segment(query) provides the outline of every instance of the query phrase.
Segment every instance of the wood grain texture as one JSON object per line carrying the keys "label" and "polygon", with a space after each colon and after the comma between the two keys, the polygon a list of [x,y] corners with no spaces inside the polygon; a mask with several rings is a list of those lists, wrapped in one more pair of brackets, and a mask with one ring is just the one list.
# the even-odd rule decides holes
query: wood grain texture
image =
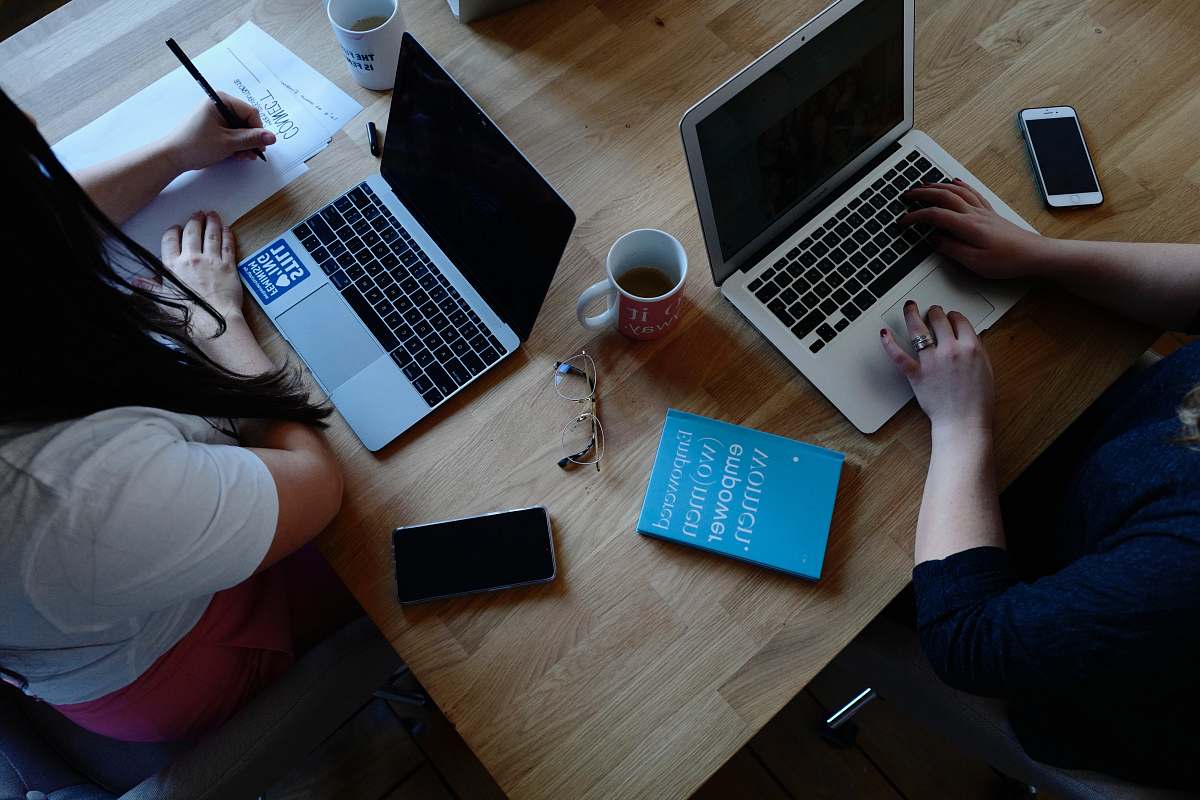
{"label": "wood grain texture", "polygon": [[[504,790],[516,797],[685,797],[763,727],[909,579],[915,519],[929,446],[926,422],[912,403],[873,437],[861,436],[719,297],[709,276],[676,124],[685,108],[808,18],[824,0],[545,0],[467,28],[453,21],[442,0],[402,0],[408,25],[564,194],[580,218],[533,336],[519,353],[378,455],[365,452],[339,418],[329,434],[348,475],[344,510],[320,540],[322,550]],[[917,122],[1043,232],[1057,236],[1194,241],[1200,228],[1200,156],[1192,137],[1200,93],[1200,4],[1175,0],[918,0]],[[366,111],[311,162],[312,170],[237,223],[243,250],[255,248],[379,166],[366,152],[363,123],[386,125],[388,97],[352,85],[316,0],[76,0],[0,44],[0,81],[55,142],[175,66],[161,41],[174,35],[188,52],[200,52],[250,18],[363,102]],[[663,415],[669,405],[843,450],[847,456],[824,577],[815,585],[637,537],[633,528]],[[985,337],[998,380],[997,450],[1002,483],[1010,481],[1153,341],[1155,334],[1041,285]],[[561,573],[552,585],[404,610],[395,603],[389,537],[391,526],[543,502],[553,513]],[[646,225],[678,235],[692,258],[685,321],[669,339],[641,344],[580,331],[573,301],[599,275],[607,248],[621,232]],[[1108,199],[1099,210],[1051,213],[1040,205],[1014,125],[1018,108],[1061,101],[1079,108]],[[603,470],[562,474],[555,465],[560,426],[571,410],[549,387],[551,364],[583,346],[597,357],[608,451]],[[255,312],[255,329],[278,359],[294,357]]]}

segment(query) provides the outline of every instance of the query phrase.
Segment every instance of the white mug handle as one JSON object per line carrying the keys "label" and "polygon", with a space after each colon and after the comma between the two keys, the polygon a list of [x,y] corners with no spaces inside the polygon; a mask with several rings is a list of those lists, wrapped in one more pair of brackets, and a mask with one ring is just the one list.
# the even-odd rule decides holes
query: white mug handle
{"label": "white mug handle", "polygon": [[[598,330],[613,325],[617,311],[617,294],[609,280],[604,280],[591,286],[582,293],[577,303],[577,316],[581,325],[585,328],[591,330]],[[602,314],[590,317],[584,315],[586,307],[597,298],[606,294],[608,295],[607,308]]]}

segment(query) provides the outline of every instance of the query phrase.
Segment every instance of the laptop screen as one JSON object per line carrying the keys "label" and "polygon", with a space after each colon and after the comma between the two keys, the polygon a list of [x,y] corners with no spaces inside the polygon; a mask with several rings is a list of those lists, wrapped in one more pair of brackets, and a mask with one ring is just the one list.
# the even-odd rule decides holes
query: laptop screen
{"label": "laptop screen", "polygon": [[566,203],[472,100],[410,35],[404,34],[387,130],[381,172],[395,193],[482,296],[523,341],[528,338],[576,220]]}
{"label": "laptop screen", "polygon": [[803,201],[810,194],[905,119],[904,26],[903,0],[865,0],[698,123],[696,134],[706,176],[720,249],[726,262]]}

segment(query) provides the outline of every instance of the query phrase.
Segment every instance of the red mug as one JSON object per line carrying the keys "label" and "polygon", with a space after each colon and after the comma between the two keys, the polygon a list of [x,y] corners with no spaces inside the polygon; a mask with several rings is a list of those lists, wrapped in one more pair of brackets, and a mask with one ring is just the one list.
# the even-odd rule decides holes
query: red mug
{"label": "red mug", "polygon": [[[577,318],[586,329],[593,330],[614,327],[627,337],[637,340],[651,340],[665,335],[679,319],[683,299],[682,291],[687,271],[687,258],[683,247],[675,237],[656,229],[637,229],[622,236],[612,245],[606,260],[607,279],[595,284],[584,291],[577,302]],[[627,272],[639,267],[649,267],[665,276],[672,286],[669,290],[647,297],[632,293],[621,285],[621,279]],[[585,308],[600,296],[607,296],[607,309],[598,316],[585,316]]]}

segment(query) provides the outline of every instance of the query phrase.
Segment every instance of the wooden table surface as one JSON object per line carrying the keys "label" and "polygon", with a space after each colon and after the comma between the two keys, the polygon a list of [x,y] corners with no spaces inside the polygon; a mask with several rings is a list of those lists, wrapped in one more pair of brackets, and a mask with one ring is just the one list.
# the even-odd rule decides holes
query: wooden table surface
{"label": "wooden table surface", "polygon": [[[862,436],[721,299],[711,281],[677,130],[678,119],[693,102],[816,12],[825,0],[546,0],[470,27],[457,25],[441,0],[402,0],[409,27],[482,104],[575,208],[579,221],[531,339],[518,354],[376,456],[366,451],[336,416],[329,434],[347,472],[345,509],[319,542],[326,556],[504,789],[515,797],[682,797],[689,794],[808,682],[909,580],[917,508],[929,449],[926,421],[912,403],[876,435]],[[923,0],[918,3],[917,122],[1039,229],[1057,236],[1194,241],[1200,226],[1200,166],[1194,123],[1200,116],[1200,4],[1181,0]],[[366,111],[310,163],[311,171],[236,224],[246,252],[378,168],[363,142],[365,119],[386,126],[389,99],[351,84],[318,0],[76,0],[0,45],[0,83],[55,142],[177,65],[161,42],[170,35],[196,54],[251,19],[359,99]],[[667,406],[709,415],[844,451],[847,456],[822,580],[813,584],[638,536],[633,528]],[[1001,479],[1007,483],[1144,350],[1155,335],[1041,285],[984,337],[998,376],[997,449]],[[550,585],[406,609],[395,603],[389,534],[391,527],[537,503],[552,510],[560,577]],[[691,259],[685,321],[666,340],[634,344],[613,333],[588,335],[573,318],[576,295],[600,276],[607,247],[624,230],[658,226],[680,237]],[[1061,103],[1079,108],[1107,198],[1100,209],[1048,213],[1039,201],[1013,120],[1018,108]],[[596,355],[608,449],[603,471],[557,469],[559,429],[572,410],[550,387],[552,362],[583,347]],[[278,336],[256,315],[256,328],[276,357],[289,355]]]}

